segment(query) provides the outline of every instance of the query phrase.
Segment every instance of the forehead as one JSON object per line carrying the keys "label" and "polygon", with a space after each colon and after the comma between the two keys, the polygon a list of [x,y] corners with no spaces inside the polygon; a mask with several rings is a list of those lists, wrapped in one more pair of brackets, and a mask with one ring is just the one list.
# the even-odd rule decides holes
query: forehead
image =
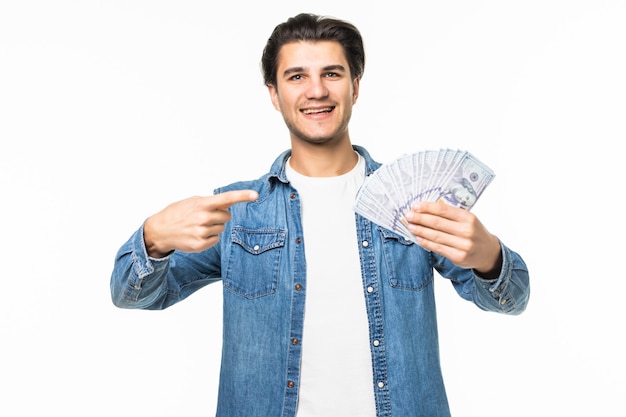
{"label": "forehead", "polygon": [[310,69],[332,65],[342,65],[347,67],[347,60],[343,49],[340,43],[336,41],[297,41],[287,43],[282,46],[278,55],[278,66],[279,74],[287,68],[298,67]]}

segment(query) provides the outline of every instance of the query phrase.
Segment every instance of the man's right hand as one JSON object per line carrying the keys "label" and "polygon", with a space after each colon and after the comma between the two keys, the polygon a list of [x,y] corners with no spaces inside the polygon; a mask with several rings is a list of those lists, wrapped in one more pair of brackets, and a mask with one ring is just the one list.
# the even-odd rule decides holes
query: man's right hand
{"label": "man's right hand", "polygon": [[228,208],[236,203],[255,201],[258,197],[258,192],[251,190],[236,190],[210,196],[198,197],[193,197],[173,203],[146,220],[144,226],[144,240],[149,257],[161,258],[166,256],[174,250],[178,250],[186,252],[199,252],[209,248],[218,243],[220,234],[224,229],[224,224],[232,219]]}

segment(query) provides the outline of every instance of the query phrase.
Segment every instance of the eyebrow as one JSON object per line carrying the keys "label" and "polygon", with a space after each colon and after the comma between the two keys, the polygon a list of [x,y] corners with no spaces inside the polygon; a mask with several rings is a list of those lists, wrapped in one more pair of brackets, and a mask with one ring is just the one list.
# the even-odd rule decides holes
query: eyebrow
{"label": "eyebrow", "polygon": [[[343,65],[337,64],[332,64],[334,65],[329,65],[322,68],[323,72],[335,71],[344,73],[347,72],[345,67]],[[308,68],[304,67],[293,67],[287,69],[283,72],[283,76],[287,77],[292,74],[297,73],[306,72]]]}

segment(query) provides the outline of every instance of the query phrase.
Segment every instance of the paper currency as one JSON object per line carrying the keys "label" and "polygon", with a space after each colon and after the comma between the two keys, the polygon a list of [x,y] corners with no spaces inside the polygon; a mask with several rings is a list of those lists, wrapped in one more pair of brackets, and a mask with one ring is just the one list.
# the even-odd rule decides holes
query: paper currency
{"label": "paper currency", "polygon": [[472,208],[484,190],[496,176],[491,169],[467,151],[446,149],[421,151],[416,153],[403,155],[391,162],[383,165],[365,180],[355,199],[354,210],[371,221],[397,233],[409,240],[415,240],[413,235],[404,224],[404,215],[415,201],[439,201],[468,210]]}

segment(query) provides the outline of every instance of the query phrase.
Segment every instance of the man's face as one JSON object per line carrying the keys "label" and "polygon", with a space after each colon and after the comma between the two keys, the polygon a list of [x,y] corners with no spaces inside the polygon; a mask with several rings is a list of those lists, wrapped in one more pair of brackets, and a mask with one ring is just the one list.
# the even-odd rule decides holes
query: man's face
{"label": "man's face", "polygon": [[316,42],[294,42],[283,45],[279,53],[277,71],[277,84],[268,86],[273,106],[281,112],[290,132],[293,146],[299,141],[316,144],[320,144],[348,139],[348,127],[353,105],[356,101],[358,93],[359,79],[352,81],[347,60],[340,44],[334,41],[320,41]]}

